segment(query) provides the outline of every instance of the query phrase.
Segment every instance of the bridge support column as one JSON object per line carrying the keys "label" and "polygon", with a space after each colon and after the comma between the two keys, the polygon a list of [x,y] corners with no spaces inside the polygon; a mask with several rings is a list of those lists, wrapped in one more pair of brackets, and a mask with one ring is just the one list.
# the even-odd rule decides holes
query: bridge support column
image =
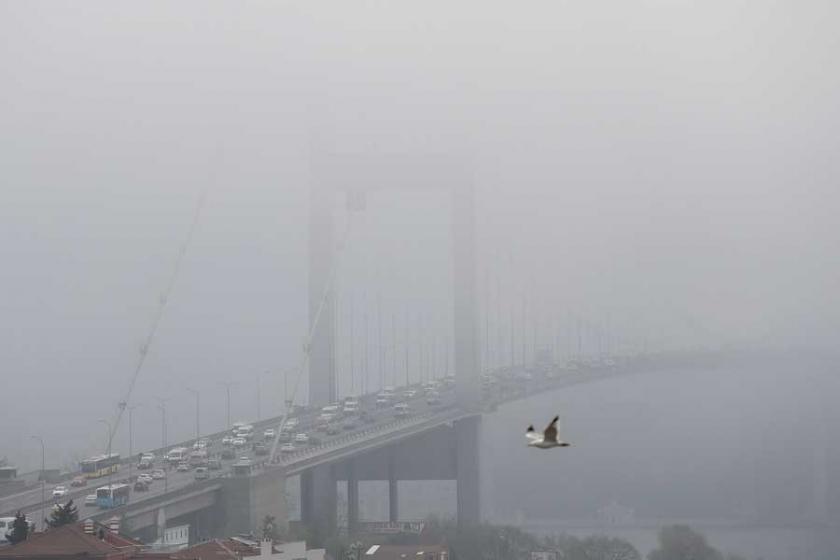
{"label": "bridge support column", "polygon": [[396,464],[396,447],[392,447],[389,454],[388,465],[389,508],[389,522],[397,522],[399,519],[399,507],[398,482]]}
{"label": "bridge support column", "polygon": [[347,466],[347,495],[348,505],[347,517],[348,535],[355,535],[358,529],[359,513],[359,484],[356,468],[355,459],[349,459]]}
{"label": "bridge support column", "polygon": [[156,519],[156,535],[158,539],[164,539],[167,526],[167,522],[165,510],[162,506],[157,512]]}
{"label": "bridge support column", "polygon": [[480,492],[480,461],[479,454],[480,416],[473,416],[455,422],[457,494],[457,521],[460,526],[467,526],[477,524],[481,521]]}
{"label": "bridge support column", "polygon": [[260,534],[263,521],[267,515],[275,518],[275,526],[282,529],[287,528],[288,518],[285,488],[286,476],[281,468],[273,468],[251,474],[223,479],[221,500],[216,512],[217,518],[202,520],[203,525],[207,523],[221,528],[220,534],[229,535],[244,533]]}
{"label": "bridge support column", "polygon": [[334,532],[336,524],[337,500],[336,479],[331,463],[311,468],[301,474],[301,515],[303,523],[312,530],[314,534],[321,537],[330,535]]}

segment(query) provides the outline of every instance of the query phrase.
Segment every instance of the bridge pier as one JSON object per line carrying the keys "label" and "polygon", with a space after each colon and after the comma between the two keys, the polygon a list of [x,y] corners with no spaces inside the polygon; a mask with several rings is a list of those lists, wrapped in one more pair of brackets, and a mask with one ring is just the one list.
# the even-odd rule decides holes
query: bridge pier
{"label": "bridge pier", "polygon": [[455,422],[455,442],[457,490],[457,521],[460,526],[466,526],[478,524],[481,520],[480,493],[480,460],[479,456],[480,416],[473,416]]}
{"label": "bridge pier", "polygon": [[358,528],[359,514],[359,480],[356,470],[355,459],[350,459],[347,463],[347,497],[348,505],[347,518],[348,534],[352,535],[356,533]]}
{"label": "bridge pier", "polygon": [[220,534],[231,535],[245,533],[261,534],[263,519],[267,516],[275,517],[275,526],[282,529],[288,526],[288,511],[285,492],[286,476],[282,469],[274,468],[251,476],[243,475],[224,479],[218,511],[221,519],[217,524],[225,529]]}
{"label": "bridge pier", "polygon": [[388,461],[389,517],[389,522],[395,522],[399,520],[398,483],[396,463],[396,447],[393,445],[389,451]]}
{"label": "bridge pier", "polygon": [[301,487],[301,521],[318,535],[328,535],[334,532],[336,525],[337,499],[337,490],[336,485],[337,481],[332,464],[315,466],[300,475]]}

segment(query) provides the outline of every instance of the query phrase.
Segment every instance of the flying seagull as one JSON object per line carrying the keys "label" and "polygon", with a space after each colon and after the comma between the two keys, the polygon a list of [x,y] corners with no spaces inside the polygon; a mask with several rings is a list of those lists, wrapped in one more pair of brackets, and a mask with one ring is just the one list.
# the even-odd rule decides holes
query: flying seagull
{"label": "flying seagull", "polygon": [[544,449],[555,447],[567,447],[571,444],[557,439],[558,434],[557,425],[560,416],[555,416],[548,426],[547,426],[542,435],[538,434],[534,429],[533,424],[527,428],[526,435],[528,441],[527,445]]}

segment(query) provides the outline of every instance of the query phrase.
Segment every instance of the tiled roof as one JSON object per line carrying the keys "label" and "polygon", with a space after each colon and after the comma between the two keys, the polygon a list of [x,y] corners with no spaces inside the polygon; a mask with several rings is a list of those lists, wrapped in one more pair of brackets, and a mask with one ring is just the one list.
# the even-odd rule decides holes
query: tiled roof
{"label": "tiled roof", "polygon": [[195,545],[189,548],[173,553],[171,557],[181,560],[238,560],[244,556],[258,555],[259,551],[247,545],[232,539],[214,539],[214,540]]}
{"label": "tiled roof", "polygon": [[448,553],[448,548],[442,545],[374,545],[369,547],[362,555],[363,560],[425,560],[427,553],[439,558],[441,553]]}
{"label": "tiled roof", "polygon": [[0,550],[0,558],[23,558],[56,557],[75,555],[85,555],[89,557],[104,557],[119,551],[118,545],[101,540],[97,536],[86,534],[79,524],[69,524],[40,533],[36,533],[24,542]]}
{"label": "tiled roof", "polygon": [[[96,526],[94,535],[85,533],[81,523],[73,523],[32,535],[27,540],[16,545],[0,549],[0,560],[23,559],[31,560],[42,559],[54,559],[84,556],[86,558],[141,558],[153,556],[141,551],[141,543],[132,539],[111,532],[100,526]],[[100,529],[104,538],[99,538]]]}

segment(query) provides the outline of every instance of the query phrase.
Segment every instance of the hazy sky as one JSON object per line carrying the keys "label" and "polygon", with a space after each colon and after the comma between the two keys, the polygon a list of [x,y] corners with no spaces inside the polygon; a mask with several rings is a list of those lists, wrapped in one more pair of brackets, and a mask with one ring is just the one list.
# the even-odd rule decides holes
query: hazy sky
{"label": "hazy sky", "polygon": [[[258,374],[296,364],[306,322],[306,225],[311,154],[323,150],[379,157],[400,154],[455,154],[471,164],[477,191],[479,282],[487,275],[506,292],[505,307],[528,291],[532,308],[606,322],[626,334],[724,341],[829,345],[840,332],[838,227],[840,164],[835,160],[840,132],[837,5],[830,1],[682,2],[354,2],[1,2],[0,7],[0,368],[0,411],[22,428],[0,432],[0,453],[29,466],[37,455],[28,433],[49,434],[50,461],[69,460],[71,451],[93,452],[102,439],[96,419],[110,416],[126,385],[203,188],[211,188],[156,341],[136,389],[139,445],[160,441],[153,396],[171,397],[170,441],[192,433],[188,386],[202,387],[208,430],[224,424],[222,381],[236,379],[235,416],[254,409]],[[429,323],[447,314],[448,211],[443,199],[433,193],[381,193],[352,231],[342,292],[373,314],[374,292],[382,292],[387,316],[405,308],[427,311]],[[278,394],[282,383],[275,373],[259,381],[267,393]],[[347,177],[348,185],[365,186],[363,177]],[[264,413],[279,409],[264,396]]]}

